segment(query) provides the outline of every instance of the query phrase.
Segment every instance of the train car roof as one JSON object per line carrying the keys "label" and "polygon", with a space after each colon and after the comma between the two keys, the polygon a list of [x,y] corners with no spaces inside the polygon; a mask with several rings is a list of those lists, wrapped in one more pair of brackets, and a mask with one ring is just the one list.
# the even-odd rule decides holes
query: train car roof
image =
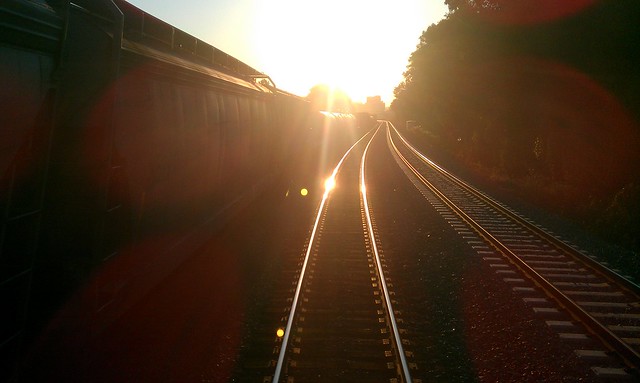
{"label": "train car roof", "polygon": [[261,72],[241,61],[209,44],[169,24],[123,0],[115,0],[116,4],[123,14],[124,18],[122,49],[153,58],[166,63],[175,65],[205,74],[217,79],[263,93],[277,93],[271,88],[258,79],[269,77]]}

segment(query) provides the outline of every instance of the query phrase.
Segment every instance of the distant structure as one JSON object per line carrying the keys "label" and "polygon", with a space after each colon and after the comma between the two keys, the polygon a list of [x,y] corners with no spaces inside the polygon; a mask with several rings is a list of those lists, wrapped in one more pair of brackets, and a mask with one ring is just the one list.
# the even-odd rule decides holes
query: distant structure
{"label": "distant structure", "polygon": [[367,98],[367,100],[365,104],[358,103],[354,105],[354,111],[357,113],[367,113],[373,115],[379,115],[385,112],[385,105],[380,96],[372,96]]}

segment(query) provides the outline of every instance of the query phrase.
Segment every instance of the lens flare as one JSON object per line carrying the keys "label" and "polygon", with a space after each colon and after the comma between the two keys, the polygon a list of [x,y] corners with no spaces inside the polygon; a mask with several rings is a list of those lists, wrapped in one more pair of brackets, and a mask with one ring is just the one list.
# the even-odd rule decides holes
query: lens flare
{"label": "lens flare", "polygon": [[300,191],[300,194],[303,196],[307,196],[308,194],[308,190],[306,188],[302,188]]}

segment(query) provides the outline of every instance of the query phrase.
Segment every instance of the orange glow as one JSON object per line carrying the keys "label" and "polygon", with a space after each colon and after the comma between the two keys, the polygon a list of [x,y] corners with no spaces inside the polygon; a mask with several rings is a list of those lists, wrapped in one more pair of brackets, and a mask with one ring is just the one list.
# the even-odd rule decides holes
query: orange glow
{"label": "orange glow", "polygon": [[324,185],[325,185],[325,191],[328,192],[335,188],[336,185],[334,176],[332,176],[327,178]]}
{"label": "orange glow", "polygon": [[284,329],[280,328],[278,328],[276,334],[278,338],[282,338],[284,335]]}

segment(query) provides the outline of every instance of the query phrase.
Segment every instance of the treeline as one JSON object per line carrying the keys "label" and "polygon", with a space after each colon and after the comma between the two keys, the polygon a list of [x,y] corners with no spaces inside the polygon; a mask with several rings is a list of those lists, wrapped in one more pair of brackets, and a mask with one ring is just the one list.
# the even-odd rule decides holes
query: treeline
{"label": "treeline", "polygon": [[640,226],[640,25],[640,3],[636,0],[558,2],[542,1],[487,1],[449,0],[450,13],[445,19],[423,32],[416,50],[410,57],[404,81],[396,87],[392,108],[399,120],[416,120],[434,148],[444,152],[488,182],[508,184],[522,194],[559,212],[581,221],[601,234],[610,235],[636,249],[640,248],[637,236]]}

